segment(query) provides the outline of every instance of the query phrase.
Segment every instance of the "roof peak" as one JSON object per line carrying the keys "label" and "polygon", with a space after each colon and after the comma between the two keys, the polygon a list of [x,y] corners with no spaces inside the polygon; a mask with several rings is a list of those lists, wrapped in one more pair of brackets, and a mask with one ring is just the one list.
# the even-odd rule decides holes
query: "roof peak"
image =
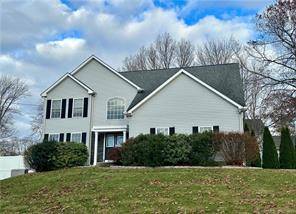
{"label": "roof peak", "polygon": [[169,70],[182,69],[186,70],[186,68],[207,67],[221,66],[230,65],[239,65],[239,63],[224,63],[222,64],[203,65],[196,65],[192,66],[180,67],[164,68],[156,69],[138,70],[122,71],[120,71],[120,73],[137,72],[149,72],[165,70]]}

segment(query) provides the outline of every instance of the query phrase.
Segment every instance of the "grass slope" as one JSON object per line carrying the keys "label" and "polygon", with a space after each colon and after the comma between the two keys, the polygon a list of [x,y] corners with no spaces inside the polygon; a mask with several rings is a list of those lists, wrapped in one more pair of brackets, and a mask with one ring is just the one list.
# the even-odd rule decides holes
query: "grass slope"
{"label": "grass slope", "polygon": [[26,175],[1,181],[0,204],[0,213],[35,213],[39,212],[46,213],[126,213],[130,212],[137,213],[149,213],[154,212],[165,213],[222,212],[232,213],[243,212],[272,212],[293,213],[296,209],[296,171],[272,170],[230,169],[166,169],[162,168],[148,169],[121,169],[99,168],[77,168],[64,170]]}

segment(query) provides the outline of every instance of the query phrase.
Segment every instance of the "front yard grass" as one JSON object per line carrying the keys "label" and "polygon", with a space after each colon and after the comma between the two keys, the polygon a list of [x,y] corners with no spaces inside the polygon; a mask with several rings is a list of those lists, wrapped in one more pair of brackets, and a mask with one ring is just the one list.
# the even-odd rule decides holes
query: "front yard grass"
{"label": "front yard grass", "polygon": [[92,168],[77,168],[41,173],[29,174],[0,181],[0,213],[123,213],[203,213],[207,212],[222,213],[255,212],[261,213],[268,212],[296,213],[296,170],[289,170],[224,169],[220,168],[208,168],[178,169],[167,168],[121,169],[90,167]]}

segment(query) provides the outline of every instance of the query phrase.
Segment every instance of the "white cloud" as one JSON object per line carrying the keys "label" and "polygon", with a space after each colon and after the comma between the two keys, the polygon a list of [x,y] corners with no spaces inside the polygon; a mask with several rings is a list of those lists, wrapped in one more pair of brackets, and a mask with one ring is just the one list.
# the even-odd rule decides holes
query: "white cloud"
{"label": "white cloud", "polygon": [[84,39],[74,38],[64,38],[66,39],[56,41],[52,41],[45,43],[40,43],[36,44],[36,49],[37,53],[38,53],[44,57],[57,59],[65,57],[70,57],[76,54],[77,51],[81,51],[84,50],[86,42]]}
{"label": "white cloud", "polygon": [[[115,68],[120,68],[124,57],[135,52],[140,47],[153,41],[159,33],[168,32],[177,39],[186,38],[197,44],[208,39],[232,36],[244,42],[248,41],[253,35],[253,28],[249,17],[233,17],[226,19],[219,19],[213,16],[206,16],[202,18],[195,24],[187,25],[180,16],[180,8],[161,9],[155,6],[151,0],[136,0],[132,3],[128,0],[118,0],[114,1],[94,0],[88,2],[82,1],[73,1],[77,8],[73,10],[58,0],[35,0],[29,1],[8,0],[1,2],[1,35],[0,72],[14,75],[23,78],[29,83],[32,96],[23,102],[38,103],[40,98],[39,94],[60,76],[65,73],[70,71],[91,54],[95,54]],[[67,35],[67,31],[77,31],[80,35]],[[194,7],[188,3],[189,9]]]}

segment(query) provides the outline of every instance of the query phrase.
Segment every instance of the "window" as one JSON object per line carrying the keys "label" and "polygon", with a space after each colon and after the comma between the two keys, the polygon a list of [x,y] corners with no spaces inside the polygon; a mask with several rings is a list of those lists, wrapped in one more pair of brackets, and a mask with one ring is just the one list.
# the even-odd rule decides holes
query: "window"
{"label": "window", "polygon": [[61,114],[61,100],[53,100],[52,103],[51,118],[60,118]]}
{"label": "window", "polygon": [[124,117],[124,113],[123,115],[124,109],[124,100],[119,98],[113,98],[109,100],[107,104],[107,119],[123,119]]}
{"label": "window", "polygon": [[107,135],[106,142],[106,147],[114,147],[114,135]]}
{"label": "window", "polygon": [[81,141],[81,133],[72,133],[71,136],[71,142],[75,142],[80,143]]}
{"label": "window", "polygon": [[123,142],[123,136],[121,135],[117,135],[116,138],[115,146],[117,147],[121,147]]}
{"label": "window", "polygon": [[204,132],[208,131],[208,132],[212,131],[212,127],[200,127],[200,132]]}
{"label": "window", "polygon": [[73,117],[82,117],[83,113],[83,99],[74,99],[73,104]]}
{"label": "window", "polygon": [[59,140],[59,136],[61,135],[57,134],[49,134],[49,141],[54,141],[58,142]]}
{"label": "window", "polygon": [[165,128],[156,128],[156,134],[170,135],[169,134],[169,128],[167,127],[163,127]]}

